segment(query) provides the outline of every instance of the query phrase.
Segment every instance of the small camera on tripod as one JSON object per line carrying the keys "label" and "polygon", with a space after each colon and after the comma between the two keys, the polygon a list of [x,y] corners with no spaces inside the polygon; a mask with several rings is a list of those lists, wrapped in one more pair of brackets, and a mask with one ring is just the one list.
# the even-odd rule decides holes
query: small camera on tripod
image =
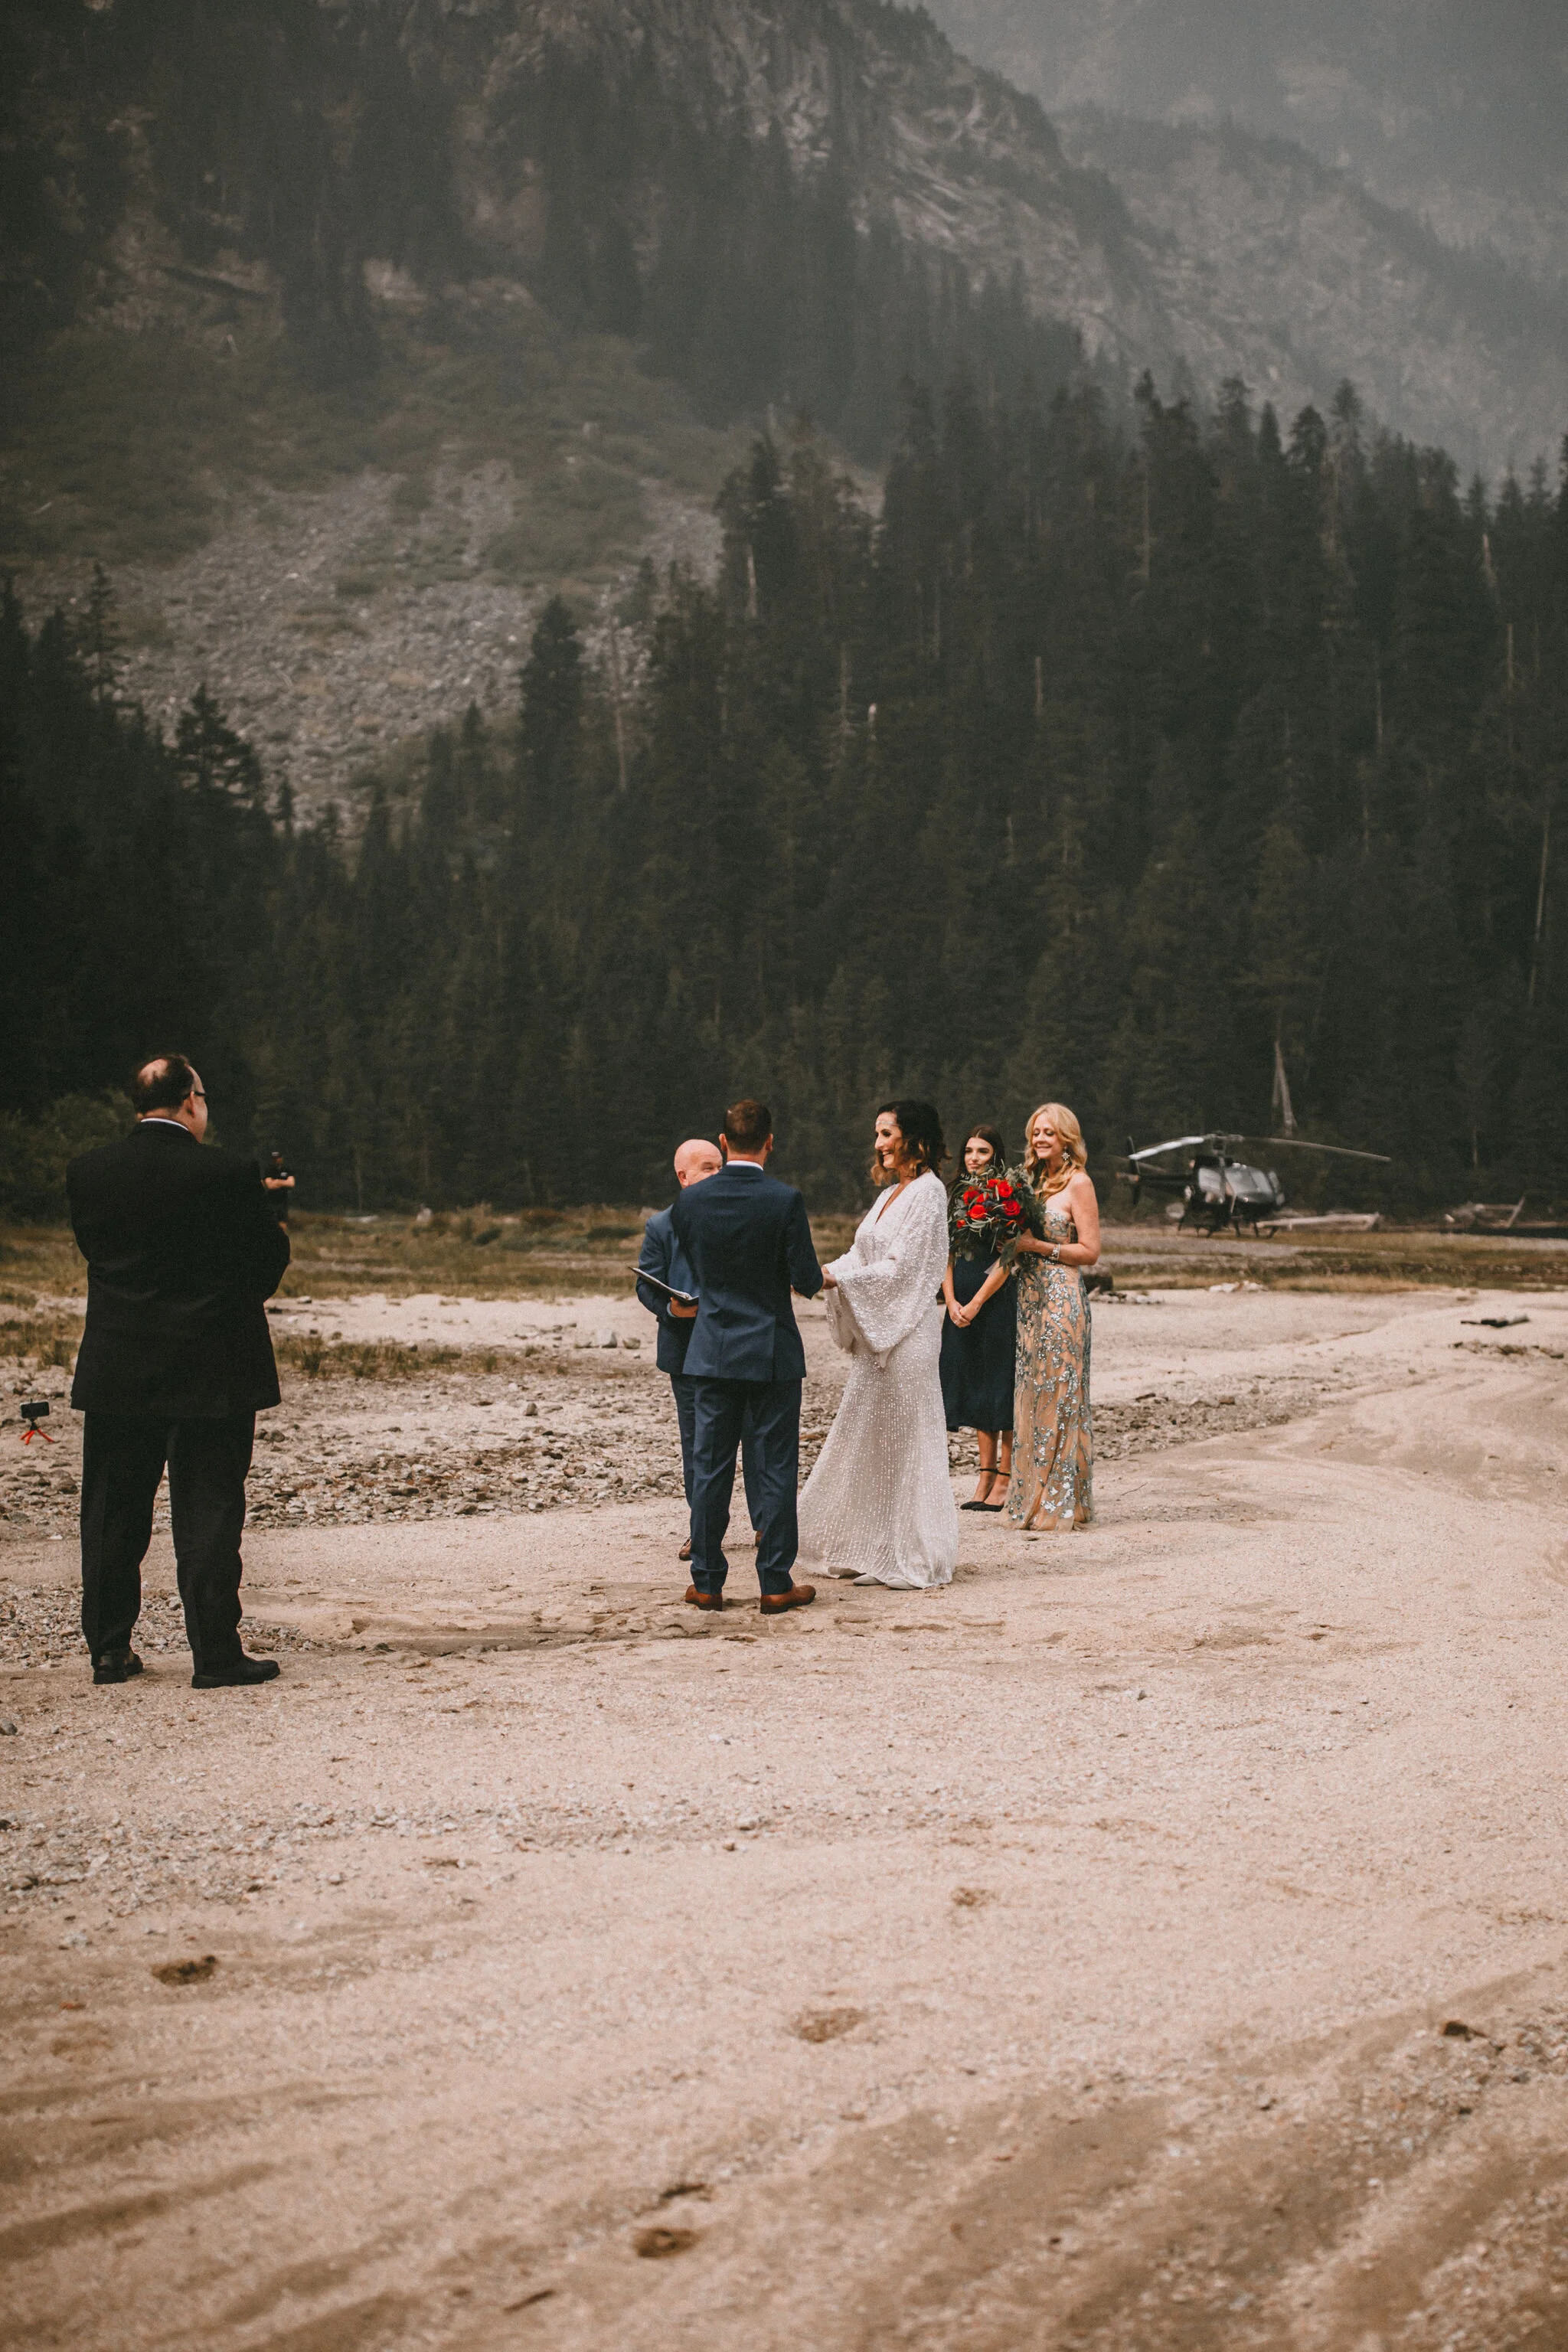
{"label": "small camera on tripod", "polygon": [[22,1443],[27,1445],[35,1437],[41,1438],[47,1443],[54,1442],[47,1433],[40,1429],[37,1424],[50,1414],[50,1405],[47,1401],[39,1399],[24,1400],[19,1405],[20,1416],[28,1425],[22,1434]]}

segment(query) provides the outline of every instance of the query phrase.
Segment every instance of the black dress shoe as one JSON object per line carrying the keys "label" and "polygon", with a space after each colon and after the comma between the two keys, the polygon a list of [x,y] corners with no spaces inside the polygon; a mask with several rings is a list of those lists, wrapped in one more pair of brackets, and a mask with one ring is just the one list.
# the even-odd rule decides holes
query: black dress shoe
{"label": "black dress shoe", "polygon": [[142,1660],[129,1646],[107,1650],[94,1654],[92,1660],[94,1685],[107,1685],[122,1683],[143,1672]]}
{"label": "black dress shoe", "polygon": [[215,1670],[195,1672],[192,1678],[192,1688],[205,1689],[258,1685],[277,1677],[280,1670],[276,1659],[242,1655],[235,1664]]}

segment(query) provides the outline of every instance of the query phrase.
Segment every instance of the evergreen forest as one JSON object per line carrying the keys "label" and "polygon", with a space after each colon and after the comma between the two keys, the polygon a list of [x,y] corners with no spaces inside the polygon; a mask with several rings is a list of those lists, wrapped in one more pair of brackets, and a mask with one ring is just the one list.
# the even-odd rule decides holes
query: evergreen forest
{"label": "evergreen forest", "polygon": [[358,835],[298,818],[205,696],[164,741],[117,694],[111,583],[31,634],[13,602],[0,617],[1,1099],[15,1168],[26,1137],[87,1133],[136,1059],[180,1045],[202,1066],[225,1140],[287,1153],[309,1206],[662,1200],[672,1147],[745,1091],[773,1102],[784,1172],[824,1209],[860,1198],[871,1112],[895,1092],[934,1097],[956,1142],[966,1120],[998,1118],[1011,1136],[1047,1097],[1077,1108],[1102,1180],[1113,1151],[1211,1126],[1268,1133],[1278,1055],[1303,1133],[1391,1153],[1387,1174],[1352,1179],[1359,1199],[1410,1208],[1471,1196],[1568,1198],[1568,892],[1555,793],[1568,757],[1568,484],[1462,485],[1442,454],[1365,433],[1353,391],[1282,428],[1233,383],[1210,413],[1143,384],[1125,428],[1091,383],[1005,402],[960,373],[939,403],[907,386],[879,507],[868,503],[808,430],[763,440],[723,489],[718,578],[643,572],[606,625],[549,604],[520,674],[514,726],[464,725],[428,742],[415,793],[375,790]]}

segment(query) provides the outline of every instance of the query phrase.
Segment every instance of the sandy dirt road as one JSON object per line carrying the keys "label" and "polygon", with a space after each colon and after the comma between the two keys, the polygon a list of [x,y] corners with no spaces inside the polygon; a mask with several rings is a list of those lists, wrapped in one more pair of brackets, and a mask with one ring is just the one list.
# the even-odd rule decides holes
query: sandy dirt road
{"label": "sandy dirt road", "polygon": [[[764,1624],[742,1551],[721,1620],[682,1610],[672,1499],[416,1523],[267,1528],[250,1540],[247,1603],[279,1643],[284,1676],[260,1693],[195,1695],[173,1645],[139,1684],[95,1692],[79,1663],[12,1667],[0,1681],[5,1864],[1,2311],[13,2346],[402,2352],[402,2347],[1291,2347],[1293,2352],[1568,2347],[1568,1920],[1563,1700],[1568,1682],[1568,1301],[1496,1299],[1427,1292],[1379,1297],[1179,1297],[1096,1317],[1096,1394],[1152,1415],[1187,1394],[1258,1400],[1254,1424],[1102,1465],[1092,1532],[1026,1541],[970,1517],[955,1586],[925,1597],[826,1586],[815,1610]],[[5,1589],[32,1606],[71,1603],[73,1549],[43,1539],[0,1550]]]}

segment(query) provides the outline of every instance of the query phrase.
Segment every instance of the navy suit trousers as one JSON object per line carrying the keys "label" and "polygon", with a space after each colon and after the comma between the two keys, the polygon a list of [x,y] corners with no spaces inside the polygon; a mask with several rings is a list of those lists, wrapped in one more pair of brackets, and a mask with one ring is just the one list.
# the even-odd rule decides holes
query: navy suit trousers
{"label": "navy suit trousers", "polygon": [[699,1591],[720,1592],[728,1573],[722,1541],[729,1524],[737,1444],[749,1449],[755,1469],[755,1486],[748,1476],[748,1504],[753,1524],[763,1531],[757,1552],[758,1579],[763,1594],[788,1591],[798,1549],[796,1502],[802,1381],[754,1381],[699,1377],[691,1380],[696,1403],[691,1497],[691,1580]]}
{"label": "navy suit trousers", "polygon": [[[681,1452],[685,1499],[689,1508],[692,1498],[697,1416],[697,1380],[679,1373],[668,1375],[676,1406]],[[762,1486],[754,1434],[743,1429],[741,1444],[742,1480],[748,1509],[754,1530],[763,1526],[761,1508]]]}

